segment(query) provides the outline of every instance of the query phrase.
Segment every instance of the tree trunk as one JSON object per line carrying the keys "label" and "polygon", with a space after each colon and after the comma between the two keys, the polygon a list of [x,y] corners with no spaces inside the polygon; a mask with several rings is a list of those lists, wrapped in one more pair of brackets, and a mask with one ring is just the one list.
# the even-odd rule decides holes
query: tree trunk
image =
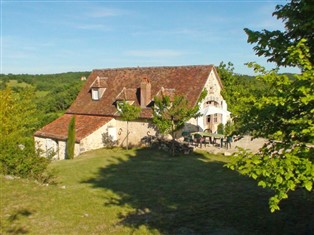
{"label": "tree trunk", "polygon": [[128,138],[129,134],[128,127],[128,120],[127,123],[127,130],[126,143],[126,148],[128,151]]}
{"label": "tree trunk", "polygon": [[172,156],[176,155],[175,154],[175,139],[174,132],[174,128],[173,119],[172,122],[172,130],[171,134],[172,138]]}

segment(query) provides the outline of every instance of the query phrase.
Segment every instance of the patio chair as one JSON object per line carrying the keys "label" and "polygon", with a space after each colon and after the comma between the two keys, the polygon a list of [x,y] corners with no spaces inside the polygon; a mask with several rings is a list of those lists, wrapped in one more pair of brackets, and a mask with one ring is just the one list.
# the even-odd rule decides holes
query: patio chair
{"label": "patio chair", "polygon": [[194,142],[196,146],[200,146],[201,149],[202,147],[202,143],[204,142],[204,138],[199,134],[195,134],[194,137]]}
{"label": "patio chair", "polygon": [[182,134],[183,138],[184,137],[183,141],[189,144],[192,142],[192,137],[188,131],[183,131]]}

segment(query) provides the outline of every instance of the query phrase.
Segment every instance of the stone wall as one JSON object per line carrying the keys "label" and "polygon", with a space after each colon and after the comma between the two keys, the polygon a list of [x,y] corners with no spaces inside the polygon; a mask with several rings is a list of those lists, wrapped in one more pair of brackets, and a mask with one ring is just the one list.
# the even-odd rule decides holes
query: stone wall
{"label": "stone wall", "polygon": [[101,148],[104,147],[102,136],[102,134],[108,132],[108,127],[114,126],[116,125],[116,121],[117,120],[113,119],[107,123],[103,126],[98,129],[94,132],[81,140],[80,143],[80,150],[81,154],[83,152]]}
{"label": "stone wall", "polygon": [[[41,156],[44,157],[52,157],[52,159],[57,160],[61,160],[65,159],[66,153],[66,141],[61,140],[57,140],[49,138],[39,137],[34,137],[35,144],[35,148],[41,152]],[[80,153],[80,147],[79,143],[75,143],[74,152],[74,157],[78,156]],[[54,155],[51,154],[54,153]]]}
{"label": "stone wall", "polygon": [[[141,143],[141,139],[146,136],[151,135],[155,136],[156,132],[152,126],[150,120],[138,120],[134,121],[130,121],[128,125],[129,127],[129,146],[139,146]],[[127,122],[120,120],[116,120],[117,136],[119,142],[119,146],[126,146],[127,125]]]}

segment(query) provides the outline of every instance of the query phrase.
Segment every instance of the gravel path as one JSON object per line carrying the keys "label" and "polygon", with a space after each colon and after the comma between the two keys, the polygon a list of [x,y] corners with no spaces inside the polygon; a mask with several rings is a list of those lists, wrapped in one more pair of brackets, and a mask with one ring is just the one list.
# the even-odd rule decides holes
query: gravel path
{"label": "gravel path", "polygon": [[203,147],[198,149],[200,149],[208,151],[208,152],[216,154],[221,153],[225,155],[230,155],[239,150],[236,148],[239,147],[250,150],[252,152],[256,153],[267,141],[267,139],[259,138],[253,139],[253,141],[251,136],[244,136],[244,137],[237,141],[231,143],[231,148],[227,149],[226,147],[221,148],[210,145],[202,146]]}

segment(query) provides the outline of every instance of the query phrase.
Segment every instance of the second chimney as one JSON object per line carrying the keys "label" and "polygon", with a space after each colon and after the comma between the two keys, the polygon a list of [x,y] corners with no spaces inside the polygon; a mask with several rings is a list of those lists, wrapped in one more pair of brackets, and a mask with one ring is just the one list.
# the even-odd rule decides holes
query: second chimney
{"label": "second chimney", "polygon": [[140,89],[140,98],[141,108],[145,108],[150,103],[151,99],[151,84],[148,78],[146,77],[144,77],[141,82]]}

